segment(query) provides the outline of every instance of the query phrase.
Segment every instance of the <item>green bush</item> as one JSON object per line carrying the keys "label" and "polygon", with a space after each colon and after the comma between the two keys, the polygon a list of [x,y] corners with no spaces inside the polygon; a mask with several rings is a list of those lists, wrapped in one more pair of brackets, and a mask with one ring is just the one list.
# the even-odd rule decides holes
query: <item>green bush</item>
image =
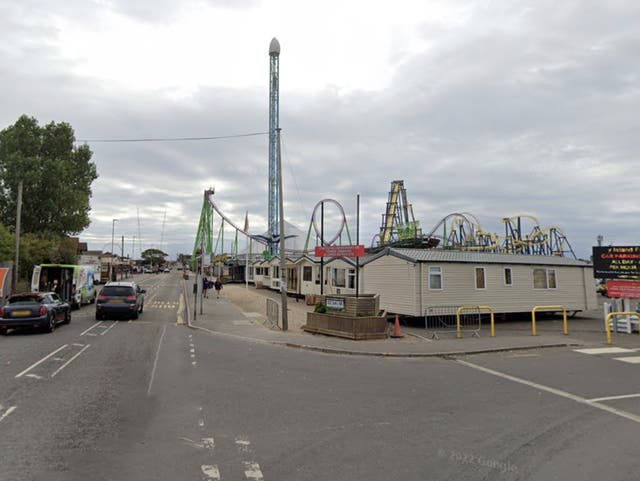
{"label": "green bush", "polygon": [[327,311],[327,306],[320,302],[317,302],[315,306],[314,312],[319,313],[326,313]]}

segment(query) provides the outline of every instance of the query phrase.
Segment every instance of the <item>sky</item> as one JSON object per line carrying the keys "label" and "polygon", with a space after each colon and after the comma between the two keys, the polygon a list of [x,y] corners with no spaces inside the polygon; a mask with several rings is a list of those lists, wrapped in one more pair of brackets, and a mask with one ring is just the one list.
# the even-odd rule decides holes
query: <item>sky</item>
{"label": "sky", "polygon": [[[50,121],[71,123],[78,140],[88,142],[100,177],[94,182],[89,226],[79,237],[93,249],[110,251],[113,232],[118,247],[125,238],[124,254],[138,256],[142,249],[160,248],[172,256],[192,251],[205,189],[215,188],[214,200],[228,218],[243,226],[246,211],[251,232],[262,233],[267,229],[268,143],[269,45],[274,36],[280,43],[280,117],[285,219],[306,233],[314,207],[321,199],[334,199],[342,205],[355,243],[356,195],[360,195],[360,242],[369,246],[380,227],[392,180],[403,180],[415,216],[426,233],[450,212],[472,212],[486,232],[504,233],[503,217],[532,214],[542,226],[560,226],[578,257],[588,258],[599,234],[605,245],[638,245],[640,127],[640,28],[640,3],[631,0],[433,1],[326,0],[321,2],[238,0],[63,0],[0,0],[0,97],[0,130],[14,123],[22,113],[37,118],[42,126]],[[232,136],[253,133],[260,135],[201,141],[143,142],[104,142],[100,140]],[[336,228],[337,208],[331,202],[325,212],[327,232]],[[235,235],[229,229],[224,235],[226,251]]]}

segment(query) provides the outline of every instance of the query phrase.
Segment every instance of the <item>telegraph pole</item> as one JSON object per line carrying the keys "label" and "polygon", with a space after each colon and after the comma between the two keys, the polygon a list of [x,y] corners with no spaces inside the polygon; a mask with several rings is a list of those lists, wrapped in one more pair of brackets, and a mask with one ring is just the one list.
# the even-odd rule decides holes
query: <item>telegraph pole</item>
{"label": "telegraph pole", "polygon": [[19,274],[19,254],[20,246],[21,224],[22,197],[23,191],[23,181],[21,180],[18,185],[17,201],[16,220],[16,239],[15,258],[13,276],[13,292],[15,292],[17,288],[17,284],[19,279],[18,272]]}

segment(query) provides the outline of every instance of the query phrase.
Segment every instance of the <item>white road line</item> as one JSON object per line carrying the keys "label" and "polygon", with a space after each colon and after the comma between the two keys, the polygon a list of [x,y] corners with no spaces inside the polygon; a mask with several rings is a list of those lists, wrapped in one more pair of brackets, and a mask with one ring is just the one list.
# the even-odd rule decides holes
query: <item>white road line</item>
{"label": "white road line", "polygon": [[633,352],[633,350],[624,348],[614,347],[604,347],[602,348],[596,348],[578,349],[574,349],[574,352],[593,355],[602,354],[609,354],[626,353]]}
{"label": "white road line", "polygon": [[621,357],[613,358],[616,360],[625,362],[633,364],[640,364],[640,356],[634,356],[630,357]]}
{"label": "white road line", "polygon": [[58,368],[55,372],[51,374],[51,378],[55,377],[55,376],[67,366],[74,360],[90,347],[90,344],[88,344],[73,356],[64,364]]}
{"label": "white road line", "polygon": [[235,442],[236,445],[239,451],[245,453],[249,451],[250,449],[250,441],[243,437],[236,437]]}
{"label": "white road line", "polygon": [[81,333],[80,336],[82,336],[86,334],[91,330],[96,327],[100,325],[104,321],[99,321],[95,323],[90,327]]}
{"label": "white road line", "polygon": [[211,438],[202,438],[202,444],[205,449],[213,450],[215,447],[215,442],[213,437],[209,437]]}
{"label": "white road line", "polygon": [[513,376],[506,374],[465,361],[461,360],[455,360],[458,363],[474,369],[505,379],[557,395],[584,405],[599,409],[635,422],[640,423],[640,416],[624,411],[616,409],[606,405],[598,403],[597,401],[591,401],[585,398],[561,390],[546,386]]}
{"label": "white road line", "polygon": [[12,413],[18,407],[16,406],[12,406],[6,410],[1,416],[0,414],[0,422],[2,421]]}
{"label": "white road line", "polygon": [[589,399],[590,402],[598,402],[603,401],[618,400],[625,399],[636,398],[640,397],[640,394],[630,394],[628,395],[624,395],[605,397],[599,398]]}
{"label": "white road line", "polygon": [[107,329],[100,333],[101,336],[105,335],[110,330],[118,323],[115,321],[113,321],[113,322]]}
{"label": "white road line", "polygon": [[60,351],[68,347],[68,344],[65,344],[35,363],[30,366],[26,369],[15,376],[16,379],[21,377],[27,373],[31,370],[47,360],[48,359],[56,354]]}
{"label": "white road line", "polygon": [[256,481],[260,481],[264,479],[259,464],[254,462],[244,462],[245,475],[246,479],[251,479]]}
{"label": "white road line", "polygon": [[204,419],[200,418],[198,421],[198,426],[203,429],[205,424]]}
{"label": "white road line", "polygon": [[154,379],[157,366],[160,350],[164,336],[165,336],[166,328],[166,323],[163,327],[163,330],[157,348],[153,366],[147,392],[147,395],[150,395],[153,382]]}
{"label": "white road line", "polygon": [[205,477],[204,480],[207,481],[220,480],[220,474],[217,465],[202,465],[201,468],[202,472]]}
{"label": "white road line", "polygon": [[71,345],[78,347],[84,347],[85,345],[86,344],[74,343]]}
{"label": "white road line", "polygon": [[43,379],[43,377],[36,374],[30,373],[31,374],[26,374],[25,377],[27,377],[37,379]]}

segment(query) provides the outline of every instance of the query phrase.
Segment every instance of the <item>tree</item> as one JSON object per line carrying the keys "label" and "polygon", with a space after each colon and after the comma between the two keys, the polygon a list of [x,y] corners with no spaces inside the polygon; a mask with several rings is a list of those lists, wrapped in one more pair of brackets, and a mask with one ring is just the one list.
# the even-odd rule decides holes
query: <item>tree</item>
{"label": "tree", "polygon": [[98,177],[95,164],[91,161],[92,153],[87,145],[75,146],[74,132],[69,124],[51,122],[43,127],[39,126],[35,118],[22,115],[14,124],[0,131],[0,221],[7,226],[15,226],[17,193],[19,182],[23,180],[22,232],[28,233],[40,233],[47,232],[60,236],[79,233],[89,225],[91,184]]}
{"label": "tree", "polygon": [[152,248],[146,250],[141,253],[141,256],[145,264],[149,264],[158,266],[163,264],[166,262],[165,258],[169,255],[158,249]]}
{"label": "tree", "polygon": [[7,261],[12,261],[14,256],[15,250],[15,241],[14,236],[11,235],[8,229],[4,225],[0,224],[0,264]]}

